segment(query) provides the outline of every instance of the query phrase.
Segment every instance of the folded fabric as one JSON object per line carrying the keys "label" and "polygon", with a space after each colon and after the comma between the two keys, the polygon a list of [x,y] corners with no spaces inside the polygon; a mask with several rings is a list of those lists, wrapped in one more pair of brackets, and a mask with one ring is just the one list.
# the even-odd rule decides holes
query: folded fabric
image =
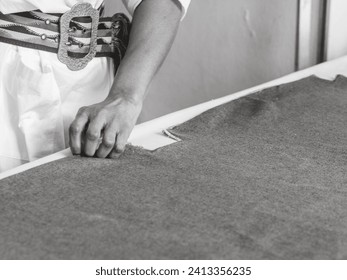
{"label": "folded fabric", "polygon": [[0,181],[0,259],[347,259],[347,78],[339,77],[333,82],[311,77],[296,82],[268,89],[217,107],[171,130],[182,141],[153,152],[130,146],[119,160],[73,157],[51,163]]}

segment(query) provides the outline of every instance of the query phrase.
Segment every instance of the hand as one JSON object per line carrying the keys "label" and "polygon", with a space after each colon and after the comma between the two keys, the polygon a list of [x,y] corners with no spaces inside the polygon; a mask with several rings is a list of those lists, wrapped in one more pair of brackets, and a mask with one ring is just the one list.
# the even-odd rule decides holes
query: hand
{"label": "hand", "polygon": [[121,97],[109,98],[102,102],[91,106],[81,108],[77,114],[76,118],[72,123],[69,130],[70,142],[70,147],[73,154],[78,155],[84,155],[90,157],[96,156],[100,158],[116,158],[124,151],[127,141],[141,111],[142,107],[142,102],[138,102]]}

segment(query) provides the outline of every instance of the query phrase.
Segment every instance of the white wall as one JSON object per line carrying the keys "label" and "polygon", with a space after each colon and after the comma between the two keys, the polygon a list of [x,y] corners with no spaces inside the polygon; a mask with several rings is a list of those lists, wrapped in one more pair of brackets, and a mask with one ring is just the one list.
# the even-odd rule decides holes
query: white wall
{"label": "white wall", "polygon": [[331,60],[342,56],[347,55],[347,31],[346,33],[347,25],[347,0],[329,0],[328,3],[327,20],[328,20],[327,24],[326,37],[326,60]]}
{"label": "white wall", "polygon": [[[297,1],[291,0],[193,0],[186,19],[182,23],[179,33],[166,62],[152,84],[140,121],[144,121],[215,98],[226,95],[281,76],[294,71]],[[108,0],[109,14],[116,10],[121,8],[121,0]]]}

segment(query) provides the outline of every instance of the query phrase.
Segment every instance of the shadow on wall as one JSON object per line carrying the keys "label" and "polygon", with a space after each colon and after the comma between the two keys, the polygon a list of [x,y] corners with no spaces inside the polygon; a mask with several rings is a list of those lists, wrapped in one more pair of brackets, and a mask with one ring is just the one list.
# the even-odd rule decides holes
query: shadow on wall
{"label": "shadow on wall", "polygon": [[[206,101],[216,98],[274,79],[294,71],[295,57],[295,40],[297,1],[277,0],[192,0],[188,13],[182,24],[172,49],[165,63],[152,84],[139,122],[141,122]],[[120,0],[109,3],[108,13],[124,10]]]}

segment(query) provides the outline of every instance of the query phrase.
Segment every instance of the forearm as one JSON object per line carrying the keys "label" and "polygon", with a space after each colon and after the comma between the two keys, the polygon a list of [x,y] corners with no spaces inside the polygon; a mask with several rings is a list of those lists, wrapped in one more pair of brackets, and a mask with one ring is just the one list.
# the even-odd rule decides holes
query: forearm
{"label": "forearm", "polygon": [[180,6],[176,0],[143,0],[134,13],[128,48],[126,54],[119,67],[109,97],[116,97],[120,95],[124,98],[137,102],[142,102],[148,87],[150,83],[166,57],[171,47],[178,28],[181,16]]}
{"label": "forearm", "polygon": [[[144,0],[135,11],[127,52],[120,65],[108,98],[102,102],[89,106],[80,109],[70,128],[70,146],[73,153],[89,156],[96,156],[100,158],[110,157],[112,158],[117,157],[124,151],[127,140],[134,126],[142,108],[142,103],[149,85],[155,74],[164,60],[171,46],[177,31],[181,16],[181,12],[179,4],[174,0]],[[102,144],[98,142],[102,135]]]}

